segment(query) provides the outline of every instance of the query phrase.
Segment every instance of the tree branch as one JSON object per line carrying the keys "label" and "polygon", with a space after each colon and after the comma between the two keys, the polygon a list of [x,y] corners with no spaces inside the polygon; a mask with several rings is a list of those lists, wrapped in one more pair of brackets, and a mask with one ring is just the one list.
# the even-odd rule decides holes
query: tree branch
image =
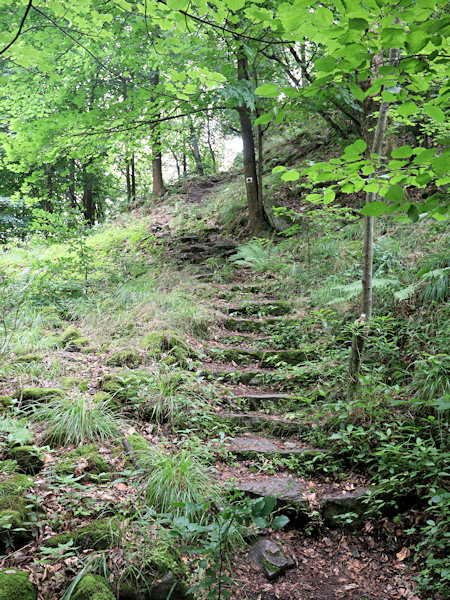
{"label": "tree branch", "polygon": [[32,7],[34,8],[32,5],[32,0],[30,0],[26,8],[25,12],[23,16],[16,35],[13,39],[4,49],[0,51],[0,55],[7,51],[17,40],[21,34],[24,25],[29,12]]}

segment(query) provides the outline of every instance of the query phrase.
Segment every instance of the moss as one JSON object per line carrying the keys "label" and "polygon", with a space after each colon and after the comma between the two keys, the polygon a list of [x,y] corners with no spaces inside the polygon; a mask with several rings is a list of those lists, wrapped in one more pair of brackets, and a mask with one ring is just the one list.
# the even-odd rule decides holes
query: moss
{"label": "moss", "polygon": [[68,341],[76,339],[81,338],[81,335],[79,331],[74,325],[70,325],[63,333],[60,338],[62,342],[68,342]]}
{"label": "moss", "polygon": [[83,380],[81,378],[77,377],[64,377],[62,380],[61,385],[62,389],[67,390],[77,388],[79,387]]}
{"label": "moss", "polygon": [[118,524],[108,519],[99,520],[87,526],[78,528],[71,532],[57,535],[47,541],[46,546],[52,548],[56,548],[61,544],[67,544],[70,540],[74,540],[74,545],[82,549],[107,550],[112,544],[113,540],[119,529]]}
{"label": "moss", "polygon": [[37,354],[27,354],[22,356],[18,357],[13,360],[13,363],[25,363],[36,362],[40,362],[43,360],[42,356],[41,356]]}
{"label": "moss", "polygon": [[55,468],[55,473],[63,475],[72,474],[77,466],[80,462],[87,461],[87,465],[84,469],[85,476],[82,481],[88,480],[90,475],[97,475],[110,472],[111,468],[108,462],[99,454],[98,447],[94,444],[88,444],[67,453],[64,458]]}
{"label": "moss", "polygon": [[173,573],[178,579],[185,579],[187,576],[187,570],[179,552],[174,547],[169,545],[165,540],[158,540],[151,546],[150,559],[154,572],[154,576],[159,579],[168,573]]}
{"label": "moss", "polygon": [[106,361],[106,365],[111,366],[117,366],[121,367],[125,366],[131,368],[135,368],[139,366],[141,362],[141,357],[138,351],[134,349],[126,349],[117,351],[110,356]]}
{"label": "moss", "polygon": [[141,343],[142,348],[149,351],[148,358],[156,360],[162,359],[163,355],[168,354],[164,359],[165,364],[173,365],[177,364],[183,367],[187,366],[187,357],[193,354],[185,340],[176,333],[171,331],[165,331],[161,332],[152,332],[144,337]]}
{"label": "moss", "polygon": [[14,569],[10,568],[0,571],[0,600],[37,600],[37,592],[35,587],[28,579],[28,573]]}
{"label": "moss", "polygon": [[127,436],[126,438],[130,445],[137,458],[139,459],[139,457],[149,450],[149,445],[144,437],[137,434]]}
{"label": "moss", "polygon": [[113,407],[119,408],[120,406],[120,401],[113,397],[108,393],[104,391],[97,391],[92,398],[92,399],[94,403],[99,403],[110,402],[112,407],[115,408]]}
{"label": "moss", "polygon": [[149,373],[144,371],[119,371],[121,372],[106,374],[100,381],[100,388],[101,390],[110,394],[114,397],[126,401],[131,397],[135,397],[137,392],[143,383],[148,382],[149,378]]}
{"label": "moss", "polygon": [[42,453],[36,446],[26,445],[28,446],[20,446],[12,448],[9,453],[11,458],[16,461],[21,471],[27,474],[32,475],[40,472],[44,465]]}
{"label": "moss", "polygon": [[[4,551],[5,546],[10,547],[17,548],[27,543],[32,537],[31,529],[27,522],[29,518],[29,512],[21,505],[19,505],[19,509],[12,509],[12,508],[0,510],[0,548]],[[2,501],[5,502],[6,498]]]}
{"label": "moss", "polygon": [[61,389],[55,388],[24,388],[14,393],[14,398],[22,398],[22,401],[29,402],[37,402],[57,396],[64,397],[64,393]]}
{"label": "moss", "polygon": [[134,586],[130,584],[126,583],[120,583],[119,588],[119,592],[118,596],[119,600],[137,600],[138,596],[138,593]]}
{"label": "moss", "polygon": [[74,592],[71,597],[72,600],[115,600],[115,597],[109,584],[103,577],[96,575],[89,574],[82,577],[82,578],[76,587]]}
{"label": "moss", "polygon": [[86,350],[92,342],[88,338],[84,337],[79,337],[68,340],[65,345],[65,349],[69,351],[75,352],[77,351]]}
{"label": "moss", "polygon": [[0,484],[0,497],[5,496],[12,496],[21,494],[30,488],[33,487],[34,483],[33,479],[24,474],[17,474],[19,473],[13,475],[8,479]]}
{"label": "moss", "polygon": [[13,398],[9,396],[0,396],[0,410],[2,413],[6,413],[10,411],[11,411],[13,404]]}
{"label": "moss", "polygon": [[3,460],[5,461],[0,461],[0,475],[7,474],[5,473],[10,474],[14,473],[18,470],[18,466],[16,462],[17,461],[9,460]]}

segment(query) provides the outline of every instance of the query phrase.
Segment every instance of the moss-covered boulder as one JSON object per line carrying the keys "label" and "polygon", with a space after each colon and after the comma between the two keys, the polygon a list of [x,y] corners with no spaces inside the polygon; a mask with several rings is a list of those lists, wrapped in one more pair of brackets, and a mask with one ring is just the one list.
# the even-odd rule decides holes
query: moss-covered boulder
{"label": "moss-covered boulder", "polygon": [[22,402],[31,404],[34,403],[38,403],[47,400],[56,396],[64,397],[64,393],[61,389],[57,388],[49,388],[27,387],[29,388],[24,388],[15,392],[14,398],[18,399],[22,398]]}
{"label": "moss-covered boulder", "polygon": [[17,446],[11,449],[9,453],[10,458],[16,461],[21,472],[31,475],[39,473],[44,466],[43,454],[41,450],[35,446],[31,445],[24,446]]}
{"label": "moss-covered boulder", "polygon": [[69,340],[64,347],[66,351],[71,352],[84,352],[94,350],[96,349],[92,347],[90,339],[89,338],[83,337],[80,337]]}
{"label": "moss-covered boulder", "polygon": [[141,361],[141,357],[138,351],[134,349],[127,349],[114,352],[106,361],[106,366],[121,367],[136,368],[140,365]]}
{"label": "moss-covered boulder", "polygon": [[46,541],[46,546],[52,548],[57,548],[59,545],[66,544],[72,539],[75,546],[83,550],[88,549],[101,550],[105,550],[111,547],[119,531],[119,527],[117,523],[108,519],[100,519],[86,526],[78,528],[71,532],[57,535]]}
{"label": "moss-covered boulder", "polygon": [[82,383],[83,383],[83,379],[79,377],[64,377],[61,381],[61,388],[65,390],[79,388]]}
{"label": "moss-covered boulder", "polygon": [[67,453],[63,459],[54,468],[54,473],[61,475],[68,475],[73,474],[76,468],[81,464],[85,465],[83,469],[84,476],[82,481],[86,481],[90,480],[92,475],[98,475],[111,472],[111,466],[99,453],[98,447],[94,444],[88,444]]}
{"label": "moss-covered boulder", "polygon": [[22,494],[34,485],[34,480],[24,474],[15,473],[6,480],[0,483],[0,497],[5,496],[17,496]]}
{"label": "moss-covered boulder", "polygon": [[14,399],[10,396],[0,396],[0,413],[4,414],[10,412],[12,408]]}
{"label": "moss-covered boulder", "polygon": [[18,471],[18,466],[15,460],[4,460],[0,462],[0,475],[8,474],[12,474]]}
{"label": "moss-covered boulder", "polygon": [[178,359],[182,358],[184,362],[191,352],[186,340],[175,332],[171,331],[163,331],[161,332],[151,332],[144,337],[141,342],[141,347],[149,352],[149,357],[157,359],[161,358],[163,354],[167,354],[170,353]]}
{"label": "moss-covered boulder", "polygon": [[6,496],[0,499],[0,548],[2,552],[7,548],[19,548],[28,542],[32,538],[32,534],[30,522],[31,509],[24,498],[10,495],[12,496]]}
{"label": "moss-covered boulder", "polygon": [[71,596],[71,600],[115,600],[115,596],[109,583],[103,577],[96,575],[89,574],[82,577],[82,578],[76,587],[74,592]]}
{"label": "moss-covered boulder", "polygon": [[12,568],[9,568],[0,570],[0,600],[37,600],[37,591],[34,585],[29,581],[27,572],[22,571]]}
{"label": "moss-covered boulder", "polygon": [[26,355],[19,356],[15,358],[14,358],[13,362],[16,363],[27,363],[38,362],[42,362],[43,359],[41,355],[35,354],[24,354]]}
{"label": "moss-covered boulder", "polygon": [[100,381],[100,390],[109,394],[115,398],[126,402],[127,400],[135,398],[139,390],[151,381],[152,381],[152,375],[145,371],[121,371],[119,372],[106,374]]}
{"label": "moss-covered boulder", "polygon": [[77,339],[82,337],[80,332],[74,325],[70,325],[63,333],[61,336],[61,342],[66,343],[72,340]]}

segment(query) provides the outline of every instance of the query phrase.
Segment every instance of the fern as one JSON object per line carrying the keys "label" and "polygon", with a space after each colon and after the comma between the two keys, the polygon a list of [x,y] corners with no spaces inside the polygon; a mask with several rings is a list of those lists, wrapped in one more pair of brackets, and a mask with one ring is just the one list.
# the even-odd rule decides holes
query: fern
{"label": "fern", "polygon": [[[329,292],[334,296],[327,302],[327,305],[331,305],[350,300],[359,295],[362,290],[362,285],[360,280],[348,284],[332,287]],[[398,279],[390,278],[374,278],[372,282],[372,287],[375,289],[383,289],[398,286],[400,282]]]}
{"label": "fern", "polygon": [[250,243],[240,246],[235,254],[230,259],[235,265],[249,267],[258,272],[266,271],[272,263],[271,258],[271,252],[269,248],[255,242],[250,242]]}
{"label": "fern", "polygon": [[2,418],[0,421],[0,435],[6,434],[6,440],[10,443],[20,445],[24,445],[30,442],[33,438],[33,434],[25,427],[18,422],[10,418]]}

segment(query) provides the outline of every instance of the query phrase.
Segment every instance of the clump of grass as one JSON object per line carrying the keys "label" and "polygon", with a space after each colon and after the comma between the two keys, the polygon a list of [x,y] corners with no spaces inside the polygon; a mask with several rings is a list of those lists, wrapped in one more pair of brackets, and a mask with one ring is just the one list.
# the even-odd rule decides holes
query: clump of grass
{"label": "clump of grass", "polygon": [[113,410],[109,399],[96,402],[85,396],[76,397],[54,397],[45,404],[33,408],[32,418],[37,421],[42,421],[46,423],[46,438],[48,442],[54,445],[73,444],[78,445],[90,441],[103,443],[119,435],[124,424]]}
{"label": "clump of grass", "polygon": [[207,470],[193,457],[189,448],[183,448],[171,455],[160,448],[150,447],[139,457],[146,472],[146,492],[147,502],[156,510],[163,513],[172,513],[178,515],[186,515],[192,512],[189,506],[193,504],[200,505],[208,501],[216,501],[219,494],[210,479]]}
{"label": "clump of grass", "polygon": [[169,370],[153,371],[154,379],[153,383],[157,396],[153,408],[152,415],[152,419],[159,423],[170,421],[173,425],[178,419],[181,406],[185,403],[184,395],[180,393],[180,387],[183,381],[183,373],[179,370],[173,369]]}

